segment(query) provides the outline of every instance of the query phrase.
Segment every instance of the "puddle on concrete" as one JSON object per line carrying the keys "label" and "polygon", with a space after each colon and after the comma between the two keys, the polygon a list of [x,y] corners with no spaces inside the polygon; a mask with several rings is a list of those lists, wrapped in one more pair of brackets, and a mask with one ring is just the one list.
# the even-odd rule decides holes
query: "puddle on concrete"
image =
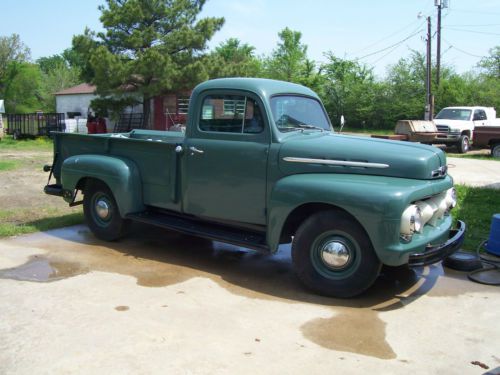
{"label": "puddle on concrete", "polygon": [[28,262],[20,266],[13,268],[0,270],[0,279],[10,279],[22,281],[43,282],[47,282],[56,281],[88,272],[78,264],[65,261],[51,261],[43,256],[33,256],[29,258]]}
{"label": "puddle on concrete", "polygon": [[47,251],[46,255],[33,257],[24,265],[6,270],[0,270],[0,278],[41,282],[55,281],[93,271],[109,272],[135,277],[139,285],[147,287],[161,287],[180,283],[195,277],[209,278],[232,293],[252,298],[316,304],[323,306],[331,306],[335,315],[329,319],[316,319],[306,323],[300,328],[306,338],[326,348],[357,353],[385,359],[395,358],[395,353],[385,339],[385,324],[378,316],[379,312],[401,308],[422,296],[454,296],[485,288],[460,279],[462,276],[445,271],[447,277],[443,278],[444,272],[441,266],[428,267],[414,271],[403,267],[385,269],[372,288],[362,296],[348,300],[333,299],[315,295],[303,287],[292,272],[289,248],[284,246],[277,255],[271,257],[234,246],[183,235],[151,227],[137,226],[128,238],[110,243],[99,241],[84,227],[80,226],[77,230],[73,227],[16,238],[8,241],[13,245],[42,248]]}
{"label": "puddle on concrete", "polygon": [[397,357],[395,353],[385,339],[385,323],[378,317],[378,313],[370,309],[353,309],[345,310],[343,309],[333,317],[328,319],[319,318],[306,323],[301,328],[303,335],[310,340],[325,348],[370,356],[382,359],[392,359]]}

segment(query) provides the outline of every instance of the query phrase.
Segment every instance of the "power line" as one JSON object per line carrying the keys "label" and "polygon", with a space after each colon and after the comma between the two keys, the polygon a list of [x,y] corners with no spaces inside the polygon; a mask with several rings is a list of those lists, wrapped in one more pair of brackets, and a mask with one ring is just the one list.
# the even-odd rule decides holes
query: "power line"
{"label": "power line", "polygon": [[460,12],[473,13],[477,14],[494,15],[500,15],[500,13],[496,12],[487,12],[472,10],[459,9],[453,8],[452,10],[455,12]]}
{"label": "power line", "polygon": [[389,46],[379,50],[363,56],[358,58],[360,60],[365,58],[371,56],[375,55],[390,49],[396,46],[398,46],[406,41],[411,38],[418,34],[423,30],[421,29],[420,29],[415,32],[411,34],[405,38]]}
{"label": "power line", "polygon": [[474,54],[470,53],[459,48],[455,46],[447,40],[443,38],[443,40],[451,47],[449,48],[453,48],[463,53],[472,57],[480,58],[484,58],[486,56],[481,56]]}
{"label": "power line", "polygon": [[448,24],[450,25],[446,25],[446,27],[450,27],[448,26],[455,27],[487,27],[496,26],[500,26],[500,24]]}
{"label": "power line", "polygon": [[374,65],[396,50],[400,47],[402,43],[395,46],[395,47],[385,54],[383,55],[379,58],[371,63],[370,64],[370,65]]}
{"label": "power line", "polygon": [[479,31],[462,29],[450,27],[446,27],[447,30],[451,30],[456,31],[473,33],[477,34],[492,35],[500,35],[500,33],[495,33]]}
{"label": "power line", "polygon": [[418,18],[417,20],[398,30],[367,46],[361,49],[354,52],[350,53],[350,55],[355,55],[361,52],[371,48],[389,39],[394,36],[411,27],[417,23],[419,22]]}

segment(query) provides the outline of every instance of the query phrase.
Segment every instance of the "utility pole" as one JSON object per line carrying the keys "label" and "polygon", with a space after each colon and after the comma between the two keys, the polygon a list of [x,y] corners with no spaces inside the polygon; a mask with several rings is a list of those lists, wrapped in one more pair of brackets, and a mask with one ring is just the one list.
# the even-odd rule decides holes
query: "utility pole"
{"label": "utility pole", "polygon": [[439,87],[440,81],[440,68],[441,46],[441,11],[442,7],[441,5],[442,1],[440,0],[435,0],[436,5],[438,9],[437,24],[437,43],[436,64],[436,86]]}
{"label": "utility pole", "polygon": [[429,15],[427,18],[427,22],[426,59],[426,97],[425,116],[425,120],[431,121],[433,118],[433,102],[431,76],[432,71],[431,54],[431,18]]}
{"label": "utility pole", "polygon": [[439,86],[440,82],[441,49],[441,10],[448,7],[448,0],[435,0],[435,7],[436,5],[438,9],[437,18],[437,42],[436,65],[436,85]]}

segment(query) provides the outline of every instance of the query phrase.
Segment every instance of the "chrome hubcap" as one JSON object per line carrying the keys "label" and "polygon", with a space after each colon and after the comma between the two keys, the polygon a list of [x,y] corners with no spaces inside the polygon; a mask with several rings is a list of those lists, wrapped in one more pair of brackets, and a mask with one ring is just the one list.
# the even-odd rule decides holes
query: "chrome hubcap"
{"label": "chrome hubcap", "polygon": [[330,241],[325,243],[321,249],[321,256],[322,260],[327,267],[334,269],[338,269],[343,268],[347,264],[351,258],[351,253],[348,247],[343,243],[339,241]]}
{"label": "chrome hubcap", "polygon": [[104,219],[108,218],[108,217],[110,213],[110,209],[109,204],[104,200],[100,199],[98,200],[97,201],[95,207],[96,212],[99,217],[99,218]]}

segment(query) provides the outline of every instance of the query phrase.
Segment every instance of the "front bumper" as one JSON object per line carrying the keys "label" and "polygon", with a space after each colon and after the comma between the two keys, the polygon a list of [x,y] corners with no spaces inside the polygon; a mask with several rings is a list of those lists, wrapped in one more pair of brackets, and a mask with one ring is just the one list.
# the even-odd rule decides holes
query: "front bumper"
{"label": "front bumper", "polygon": [[442,141],[443,143],[447,143],[456,142],[460,139],[461,133],[438,133],[435,140],[438,141]]}
{"label": "front bumper", "polygon": [[460,248],[464,241],[466,229],[466,224],[462,221],[457,221],[457,229],[450,230],[449,235],[450,238],[444,243],[439,245],[426,247],[425,252],[410,255],[408,265],[411,267],[416,267],[428,265],[438,262],[449,256],[455,252]]}

